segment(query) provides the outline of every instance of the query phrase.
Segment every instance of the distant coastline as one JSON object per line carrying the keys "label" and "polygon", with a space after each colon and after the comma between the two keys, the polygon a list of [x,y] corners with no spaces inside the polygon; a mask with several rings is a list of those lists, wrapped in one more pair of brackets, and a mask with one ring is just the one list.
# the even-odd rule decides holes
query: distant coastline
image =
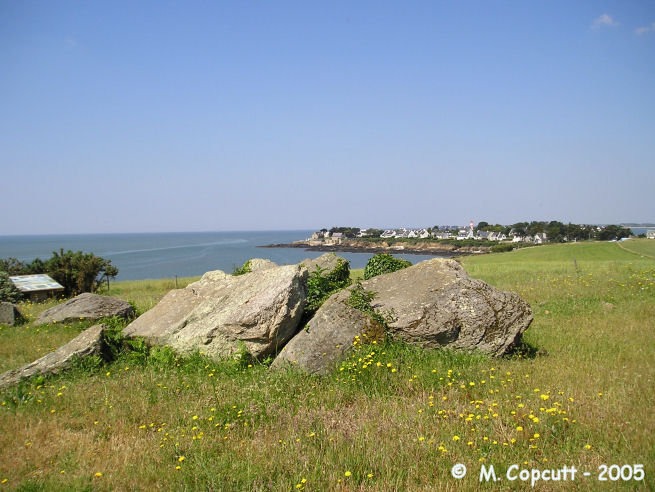
{"label": "distant coastline", "polygon": [[410,243],[390,243],[385,242],[350,239],[344,239],[338,244],[317,244],[313,241],[295,241],[291,243],[272,244],[257,246],[261,248],[299,248],[306,251],[321,252],[379,253],[410,254],[449,257],[462,256],[472,254],[488,253],[490,249],[488,246],[468,246],[458,247],[451,244],[440,243],[433,241],[417,241]]}

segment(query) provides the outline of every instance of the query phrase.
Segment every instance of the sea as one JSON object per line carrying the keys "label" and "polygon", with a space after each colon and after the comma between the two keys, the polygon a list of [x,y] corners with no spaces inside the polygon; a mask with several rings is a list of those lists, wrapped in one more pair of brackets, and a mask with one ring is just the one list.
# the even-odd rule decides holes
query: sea
{"label": "sea", "polygon": [[[26,235],[0,236],[0,258],[13,257],[28,263],[36,258],[46,259],[51,257],[53,252],[61,249],[91,253],[111,261],[120,270],[116,280],[134,280],[197,276],[212,270],[222,270],[228,273],[252,258],[266,258],[280,265],[297,263],[307,258],[315,258],[324,253],[308,251],[300,248],[263,248],[257,247],[272,244],[286,244],[310,237],[313,231],[252,231],[248,232],[189,232],[60,235]],[[337,253],[348,260],[352,269],[364,268],[373,253],[344,253]],[[401,254],[397,256],[415,263],[429,259],[426,255]]]}

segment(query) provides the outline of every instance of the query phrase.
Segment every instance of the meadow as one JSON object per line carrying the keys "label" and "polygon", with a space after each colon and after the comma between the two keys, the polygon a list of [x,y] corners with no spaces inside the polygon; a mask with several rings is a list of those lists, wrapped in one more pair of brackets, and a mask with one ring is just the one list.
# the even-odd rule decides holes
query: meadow
{"label": "meadow", "polygon": [[[632,240],[622,244],[594,242],[542,246],[501,253],[460,258],[470,275],[521,295],[533,307],[534,321],[524,336],[525,345],[513,355],[496,359],[477,354],[422,350],[389,340],[375,343],[354,339],[352,354],[327,377],[309,376],[293,370],[272,373],[266,364],[245,358],[214,363],[200,353],[182,358],[165,349],[149,350],[138,343],[109,364],[80,364],[71,371],[45,379],[39,378],[0,392],[0,490],[489,490],[530,488],[530,482],[505,480],[509,466],[543,470],[574,466],[581,472],[571,481],[535,483],[535,490],[651,490],[655,488],[655,240]],[[28,319],[23,325],[0,328],[0,371],[18,367],[73,337],[90,323],[34,326],[36,314],[53,303],[21,305]],[[172,280],[116,282],[106,294],[132,301],[140,313],[150,308],[174,285]],[[616,473],[599,474],[601,465],[631,465],[622,471],[633,476],[637,464],[643,464],[644,480],[614,480]],[[479,483],[482,466],[494,466],[500,482]],[[454,463],[465,464],[469,473],[458,481],[450,473]],[[179,279],[180,288],[195,279]]]}

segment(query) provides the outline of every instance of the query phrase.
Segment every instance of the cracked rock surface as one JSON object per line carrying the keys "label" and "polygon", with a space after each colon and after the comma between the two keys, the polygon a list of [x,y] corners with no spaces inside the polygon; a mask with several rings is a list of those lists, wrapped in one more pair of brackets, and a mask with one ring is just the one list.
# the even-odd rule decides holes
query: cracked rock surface
{"label": "cracked rock surface", "polygon": [[[469,351],[478,351],[495,356],[504,355],[517,343],[532,321],[531,307],[516,294],[499,290],[482,281],[471,278],[456,261],[445,259],[431,259],[395,272],[375,277],[361,283],[365,290],[375,292],[376,296],[371,303],[374,309],[388,319],[388,334],[397,339],[426,348],[444,347]],[[330,297],[309,322],[286,346],[274,361],[273,367],[293,364],[310,372],[325,373],[352,347],[353,338],[366,332],[366,316],[346,304],[351,287]]]}
{"label": "cracked rock surface", "polygon": [[389,332],[393,337],[428,348],[446,347],[469,350],[476,350],[496,356],[503,355],[515,345],[532,320],[531,307],[515,293],[501,291],[480,280],[470,278],[463,267],[453,260],[432,259],[392,273],[375,277],[363,283],[364,289],[378,293],[372,304],[377,311],[393,313],[393,320],[389,325]]}
{"label": "cracked rock surface", "polygon": [[224,358],[238,351],[240,343],[244,344],[247,351],[255,357],[262,358],[274,353],[294,335],[305,307],[307,269],[294,265],[276,267],[272,262],[256,266],[254,271],[238,276],[229,275],[219,270],[205,273],[201,279],[184,288],[171,291],[155,306],[126,327],[122,332],[129,337],[144,337],[148,343],[167,345],[180,352],[202,351],[206,355],[216,358]]}

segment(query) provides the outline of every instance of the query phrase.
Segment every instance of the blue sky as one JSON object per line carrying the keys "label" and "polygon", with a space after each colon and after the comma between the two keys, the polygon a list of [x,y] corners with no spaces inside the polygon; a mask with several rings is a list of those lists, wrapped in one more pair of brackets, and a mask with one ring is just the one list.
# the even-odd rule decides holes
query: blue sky
{"label": "blue sky", "polygon": [[0,234],[298,229],[337,225],[392,227],[476,222],[509,223],[530,219],[598,223],[655,220],[655,2],[608,2],[351,2],[64,2],[0,1],[0,164],[3,186]]}

